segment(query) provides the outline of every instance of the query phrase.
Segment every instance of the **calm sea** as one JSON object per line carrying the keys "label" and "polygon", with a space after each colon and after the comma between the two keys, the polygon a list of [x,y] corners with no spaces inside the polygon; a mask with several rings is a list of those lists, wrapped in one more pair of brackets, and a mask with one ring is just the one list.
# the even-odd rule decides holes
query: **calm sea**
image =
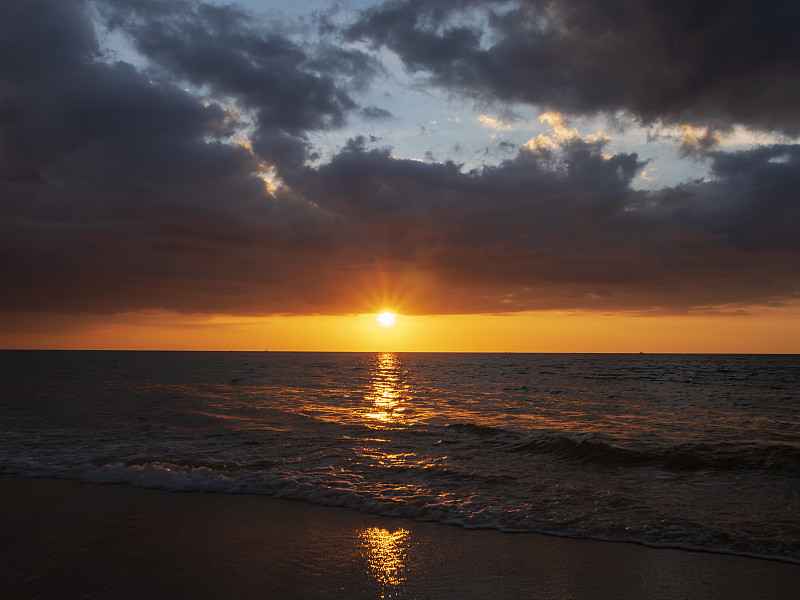
{"label": "calm sea", "polygon": [[0,353],[0,472],[37,477],[64,477],[104,483],[121,482],[176,491],[193,490],[259,494],[346,507],[353,510],[463,526],[698,549],[800,562],[800,356],[736,355],[406,354],[4,351]]}

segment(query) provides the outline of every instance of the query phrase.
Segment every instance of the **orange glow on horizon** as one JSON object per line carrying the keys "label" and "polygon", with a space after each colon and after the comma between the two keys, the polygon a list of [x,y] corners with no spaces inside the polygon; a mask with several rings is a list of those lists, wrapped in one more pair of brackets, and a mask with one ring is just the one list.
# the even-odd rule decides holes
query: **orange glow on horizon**
{"label": "orange glow on horizon", "polygon": [[184,315],[166,312],[129,313],[117,315],[21,316],[0,332],[0,348],[39,349],[200,350],[350,351],[391,352],[435,351],[448,352],[536,352],[769,353],[800,353],[800,305],[778,308],[750,308],[747,314],[717,314],[705,316],[640,316],[581,312],[547,311],[497,315],[453,315],[405,316],[396,319],[392,327],[381,327],[376,322],[376,314],[246,317],[218,315]]}

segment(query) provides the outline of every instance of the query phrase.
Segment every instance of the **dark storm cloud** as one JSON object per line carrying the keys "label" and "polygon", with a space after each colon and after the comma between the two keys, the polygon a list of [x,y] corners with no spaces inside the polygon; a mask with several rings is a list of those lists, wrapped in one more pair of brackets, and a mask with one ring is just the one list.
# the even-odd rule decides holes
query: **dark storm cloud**
{"label": "dark storm cloud", "polygon": [[[723,129],[735,123],[797,135],[800,131],[800,38],[795,30],[800,18],[800,5],[792,0],[692,0],[662,1],[526,0],[504,4],[482,0],[396,0],[366,11],[350,32],[351,38],[369,40],[374,46],[385,46],[399,55],[410,70],[429,74],[434,83],[485,101],[521,102],[574,114],[629,112],[646,124],[658,121],[700,123]],[[475,15],[484,15],[486,26]]]}
{"label": "dark storm cloud", "polygon": [[[0,177],[13,180],[39,180],[57,175],[70,160],[80,162],[81,153],[95,153],[94,162],[74,165],[77,169],[92,168],[98,177],[105,177],[102,163],[116,160],[123,169],[161,169],[160,177],[171,179],[191,176],[186,170],[206,168],[189,147],[202,136],[220,137],[230,133],[226,112],[217,104],[205,105],[176,87],[156,85],[125,63],[108,64],[96,61],[99,53],[96,38],[80,4],[73,2],[7,2],[3,6],[0,18],[6,24],[13,23],[15,35],[3,38],[0,90],[0,150],[4,159],[0,168]],[[179,148],[168,148],[173,143],[191,154],[185,155],[172,153],[173,161],[167,170],[162,154]]]}
{"label": "dark storm cloud", "polygon": [[[330,231],[320,230],[319,217],[306,201],[288,195],[278,198],[268,193],[257,173],[260,161],[248,149],[225,142],[233,127],[231,115],[217,103],[206,103],[169,82],[155,82],[126,63],[109,64],[99,61],[98,43],[83,3],[27,0],[0,4],[0,23],[13,23],[14,36],[4,37],[0,103],[0,259],[3,275],[2,306],[15,309],[108,310],[166,307],[181,310],[223,310],[240,308],[245,291],[268,282],[290,282],[304,278],[295,271],[306,259],[306,249],[329,243]],[[278,133],[276,147],[292,138]],[[290,305],[304,306],[296,297]]]}
{"label": "dark storm cloud", "polygon": [[170,77],[187,81],[196,86],[206,86],[214,93],[231,99],[241,108],[253,111],[256,123],[254,149],[265,159],[283,169],[298,168],[307,156],[306,131],[338,128],[346,122],[347,113],[358,107],[347,90],[362,89],[378,69],[377,64],[363,52],[323,44],[302,46],[234,8],[195,3],[166,1],[162,2],[109,2],[104,11],[109,27],[122,29],[131,36],[138,50],[152,61]]}
{"label": "dark storm cloud", "polygon": [[[439,312],[488,311],[539,308],[667,308],[680,310],[723,303],[754,302],[795,294],[800,288],[800,244],[797,237],[800,215],[796,194],[800,181],[800,146],[778,146],[734,154],[712,153],[715,182],[697,182],[655,192],[634,191],[629,184],[644,164],[633,154],[603,155],[604,142],[571,139],[558,148],[522,149],[514,160],[465,174],[455,164],[431,164],[393,159],[387,150],[366,150],[362,140],[355,140],[326,166],[309,173],[296,187],[322,207],[346,217],[365,233],[361,243],[382,259],[431,273],[445,285],[424,291],[424,304]],[[452,290],[472,290],[472,294],[454,302]]]}
{"label": "dark storm cloud", "polygon": [[[102,13],[109,25],[127,33],[152,63],[147,69],[105,59],[84,3],[59,0],[8,0],[0,5],[0,248],[0,307],[7,310],[110,312],[159,308],[188,312],[272,313],[348,312],[366,310],[370,281],[381,277],[410,298],[407,310],[421,312],[507,311],[539,308],[672,309],[786,300],[800,292],[799,230],[800,146],[775,145],[737,153],[714,152],[710,143],[692,149],[695,159],[709,161],[715,180],[648,192],[634,190],[631,183],[645,165],[634,153],[608,154],[608,141],[569,135],[526,147],[506,147],[508,161],[467,172],[460,166],[397,159],[374,138],[354,137],[327,162],[308,163],[310,134],[338,126],[349,117],[389,118],[382,107],[359,107],[350,94],[367,83],[376,66],[360,52],[318,44],[307,47],[269,30],[262,31],[235,9],[169,2],[114,3]],[[472,32],[439,35],[452,41],[450,60],[475,46]],[[285,185],[269,189],[261,178],[266,167],[275,167]],[[184,90],[184,82],[203,87],[203,97]]]}

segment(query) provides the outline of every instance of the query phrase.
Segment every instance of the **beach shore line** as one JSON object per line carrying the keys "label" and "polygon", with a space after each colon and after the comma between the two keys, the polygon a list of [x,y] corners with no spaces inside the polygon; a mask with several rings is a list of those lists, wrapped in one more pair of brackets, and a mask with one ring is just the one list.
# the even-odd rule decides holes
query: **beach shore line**
{"label": "beach shore line", "polygon": [[100,485],[71,480],[27,478],[2,474],[0,478],[0,535],[3,539],[0,572],[4,598],[149,598],[458,598],[727,599],[746,598],[795,599],[800,588],[800,565],[702,552],[650,548],[634,544],[558,538],[534,534],[506,534],[495,531],[471,531],[456,527],[362,514],[343,509],[242,494],[165,492],[122,485]]}

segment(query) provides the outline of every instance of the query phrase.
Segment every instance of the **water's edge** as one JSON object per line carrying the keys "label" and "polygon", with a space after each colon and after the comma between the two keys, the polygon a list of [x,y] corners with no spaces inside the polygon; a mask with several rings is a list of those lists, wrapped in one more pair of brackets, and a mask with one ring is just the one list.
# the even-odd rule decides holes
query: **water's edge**
{"label": "water's edge", "polygon": [[412,521],[422,523],[434,522],[445,526],[458,527],[465,530],[492,530],[507,535],[540,535],[565,539],[599,541],[609,543],[619,543],[632,544],[654,549],[663,549],[705,553],[800,565],[800,561],[787,557],[741,552],[682,544],[655,543],[633,539],[616,539],[600,536],[571,535],[567,533],[540,531],[506,529],[501,527],[481,526],[471,526],[449,520],[417,519],[396,514],[391,511],[372,511],[351,508],[339,503],[328,503],[300,497],[293,497],[288,494],[267,494],[242,491],[215,489],[183,489],[177,490],[164,486],[146,485],[125,481],[102,482],[90,479],[64,476],[29,475],[0,470],[0,476],[18,477],[24,479],[44,479],[69,480],[94,485],[132,486],[138,489],[153,490],[179,494],[238,494],[304,503],[308,505],[347,510],[363,514],[385,517],[402,521]]}

